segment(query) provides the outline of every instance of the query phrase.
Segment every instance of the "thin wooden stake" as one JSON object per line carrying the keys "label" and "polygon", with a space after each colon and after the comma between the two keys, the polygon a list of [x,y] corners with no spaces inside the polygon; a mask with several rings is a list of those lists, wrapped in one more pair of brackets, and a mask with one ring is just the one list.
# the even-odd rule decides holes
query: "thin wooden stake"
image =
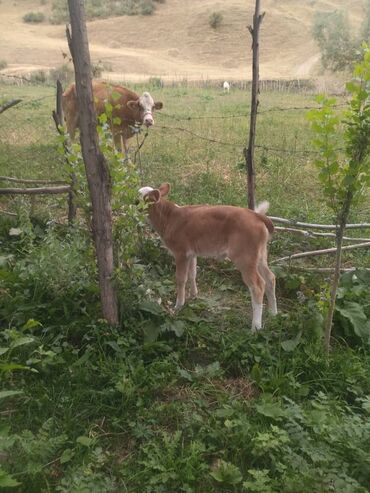
{"label": "thin wooden stake", "polygon": [[253,26],[247,26],[250,32],[252,37],[253,62],[252,69],[252,82],[251,105],[249,137],[248,147],[244,149],[244,153],[246,161],[247,183],[247,193],[248,207],[253,210],[255,209],[255,178],[254,155],[256,128],[258,102],[259,86],[259,28],[265,14],[266,13],[260,14],[260,0],[256,0],[255,5],[255,11],[253,19]]}

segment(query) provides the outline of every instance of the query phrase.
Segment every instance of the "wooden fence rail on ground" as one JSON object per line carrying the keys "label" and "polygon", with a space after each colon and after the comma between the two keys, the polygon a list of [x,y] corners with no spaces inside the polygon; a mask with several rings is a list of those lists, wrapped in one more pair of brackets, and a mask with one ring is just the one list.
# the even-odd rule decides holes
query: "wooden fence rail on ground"
{"label": "wooden fence rail on ground", "polygon": [[36,184],[57,185],[67,185],[67,182],[63,180],[54,180],[32,179],[23,179],[11,177],[4,176],[0,176],[0,181],[5,181],[17,183],[32,184]]}
{"label": "wooden fence rail on ground", "polygon": [[8,195],[17,194],[32,195],[55,194],[70,193],[71,188],[68,184],[64,186],[54,187],[48,187],[26,188],[0,188],[0,195]]}

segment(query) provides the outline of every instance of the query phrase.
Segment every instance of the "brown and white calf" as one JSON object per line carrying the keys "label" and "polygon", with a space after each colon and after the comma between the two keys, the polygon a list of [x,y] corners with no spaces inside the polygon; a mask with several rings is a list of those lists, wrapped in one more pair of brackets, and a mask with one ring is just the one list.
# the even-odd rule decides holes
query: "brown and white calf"
{"label": "brown and white calf", "polygon": [[275,315],[277,311],[275,292],[275,277],[269,268],[267,262],[267,246],[268,240],[274,229],[272,222],[265,214],[268,208],[268,202],[262,203],[255,212],[244,208],[223,205],[217,206],[200,205],[180,206],[163,198],[169,193],[170,184],[163,184],[157,190],[146,186],[139,190],[141,197],[148,202],[148,211],[150,222],[170,252],[174,255],[176,263],[176,273],[177,297],[175,309],[179,309],[185,304],[185,287],[188,279],[190,283],[190,293],[193,297],[197,295],[196,275],[197,257],[214,257],[220,259],[229,258],[241,273],[244,282],[248,287],[251,294],[253,311],[252,330],[259,330],[262,326],[262,319],[263,297],[266,291],[269,310]]}
{"label": "brown and white calf", "polygon": [[[106,103],[109,103],[112,107],[111,129],[116,146],[120,147],[122,142],[126,154],[128,150],[127,140],[132,137],[135,133],[132,128],[136,124],[143,124],[147,127],[153,126],[154,122],[153,113],[155,109],[160,110],[164,105],[160,102],[155,102],[149,93],[145,92],[140,96],[134,92],[120,85],[115,85],[101,81],[93,81],[93,93],[96,112],[98,116],[106,111]],[[75,133],[79,125],[79,112],[75,85],[73,82],[62,95],[62,105],[66,123],[67,130],[73,142]]]}

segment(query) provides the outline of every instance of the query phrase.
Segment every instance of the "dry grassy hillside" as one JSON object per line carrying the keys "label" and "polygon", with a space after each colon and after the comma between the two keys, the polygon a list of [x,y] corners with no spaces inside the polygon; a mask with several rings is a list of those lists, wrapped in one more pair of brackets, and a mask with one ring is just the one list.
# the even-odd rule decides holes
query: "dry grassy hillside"
{"label": "dry grassy hillside", "polygon": [[[153,16],[124,16],[90,22],[88,26],[92,59],[107,62],[116,74],[132,80],[152,76],[195,79],[219,78],[238,79],[250,77],[251,41],[247,26],[251,21],[255,0],[168,0],[159,6]],[[362,0],[262,0],[262,7],[266,14],[262,25],[261,42],[261,77],[266,78],[306,77],[317,72],[319,57],[318,50],[311,36],[312,15],[316,11],[331,10],[348,7],[353,26],[360,24]],[[64,62],[62,53],[67,51],[64,26],[56,26],[45,23],[34,25],[22,22],[23,15],[31,11],[40,11],[48,15],[50,11],[50,0],[43,6],[40,1],[22,0],[3,0],[0,4],[0,59],[8,63],[7,72],[26,73],[33,69],[58,66]],[[208,21],[210,14],[216,11],[223,13],[223,24],[216,30],[211,28]]]}

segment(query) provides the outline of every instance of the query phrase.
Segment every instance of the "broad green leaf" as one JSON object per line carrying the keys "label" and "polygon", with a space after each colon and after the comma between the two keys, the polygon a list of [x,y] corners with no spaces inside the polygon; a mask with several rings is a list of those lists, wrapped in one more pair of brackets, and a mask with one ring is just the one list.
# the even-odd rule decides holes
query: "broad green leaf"
{"label": "broad green leaf", "polygon": [[0,356],[6,353],[9,349],[9,347],[0,347]]}
{"label": "broad green leaf", "polygon": [[15,340],[11,343],[11,348],[15,348],[24,345],[29,344],[35,341],[36,340],[32,337],[22,337]]}
{"label": "broad green leaf", "polygon": [[284,409],[282,409],[280,405],[276,402],[270,401],[272,402],[265,401],[255,406],[258,413],[270,418],[277,419],[282,417],[286,414]]}
{"label": "broad green leaf", "polygon": [[0,468],[0,488],[12,488],[20,485],[21,483],[14,479],[12,476],[2,469],[1,465]]}
{"label": "broad green leaf", "polygon": [[358,303],[350,301],[343,303],[343,306],[336,306],[336,311],[338,311],[341,315],[349,320],[356,334],[360,337],[365,339],[369,339],[369,330],[367,322],[367,318],[362,306]]}
{"label": "broad green leaf", "polygon": [[22,328],[26,330],[29,329],[35,328],[37,327],[41,327],[42,325],[39,321],[32,319],[28,319],[26,323]]}
{"label": "broad green leaf", "polygon": [[301,330],[296,336],[295,338],[288,340],[282,341],[281,343],[281,347],[282,347],[284,351],[289,352],[293,351],[298,345],[300,342],[302,334]]}
{"label": "broad green leaf", "polygon": [[218,482],[223,483],[230,485],[236,485],[242,481],[242,475],[238,467],[233,464],[229,463],[225,461],[221,460],[219,463],[218,468],[209,474]]}
{"label": "broad green leaf", "polygon": [[14,363],[0,363],[0,372],[3,371],[3,372],[7,371],[20,370],[25,370],[30,371],[37,372],[37,370],[29,368],[29,367],[22,365]]}
{"label": "broad green leaf", "polygon": [[149,300],[145,300],[139,303],[139,310],[150,313],[156,315],[163,315],[164,311],[162,307],[157,303]]}
{"label": "broad green leaf", "polygon": [[89,447],[96,441],[92,438],[85,436],[79,436],[76,440],[76,442],[84,446]]}
{"label": "broad green leaf", "polygon": [[63,464],[68,462],[73,458],[75,451],[74,453],[74,449],[72,449],[68,448],[64,450],[60,458],[60,463]]}

